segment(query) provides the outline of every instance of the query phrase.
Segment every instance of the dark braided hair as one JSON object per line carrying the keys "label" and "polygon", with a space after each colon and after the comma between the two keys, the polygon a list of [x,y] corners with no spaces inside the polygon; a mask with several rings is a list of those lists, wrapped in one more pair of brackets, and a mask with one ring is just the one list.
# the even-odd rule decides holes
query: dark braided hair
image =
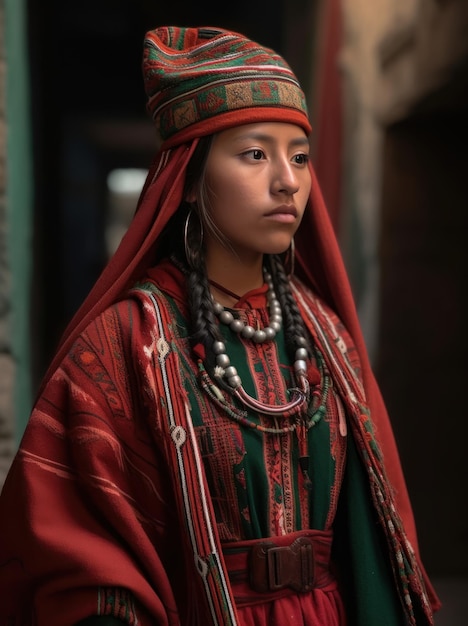
{"label": "dark braided hair", "polygon": [[[186,269],[187,279],[188,303],[191,324],[189,337],[192,348],[200,357],[198,347],[203,345],[205,355],[203,359],[208,371],[212,371],[214,364],[213,342],[222,340],[213,310],[212,298],[207,275],[203,248],[201,239],[204,228],[210,227],[206,214],[206,200],[203,196],[204,190],[204,179],[206,162],[212,141],[212,135],[200,139],[188,166],[185,183],[184,198],[194,191],[198,197],[197,208],[189,207],[192,212],[190,216],[188,238],[193,244],[191,248],[191,258],[187,259],[184,251],[182,261]],[[186,210],[185,216],[189,215]],[[182,231],[182,241],[184,235]]]}
{"label": "dark braided hair", "polygon": [[214,341],[221,341],[222,339],[216,319],[213,310],[213,303],[205,266],[203,249],[200,247],[198,251],[194,253],[194,257],[198,257],[198,261],[197,265],[190,268],[187,277],[188,303],[191,319],[191,328],[190,341],[192,348],[200,357],[198,347],[201,344],[204,348],[205,355],[203,360],[209,372],[214,368],[214,353],[212,347]]}
{"label": "dark braided hair", "polygon": [[[292,292],[289,280],[284,267],[283,261],[279,255],[269,255],[269,261],[273,282],[281,308],[284,322],[283,324],[285,335],[287,349],[291,360],[294,360],[296,351],[298,347],[305,347],[308,351],[310,357],[311,349],[307,339],[308,335],[302,318]],[[303,340],[306,340],[306,344],[302,346]]]}

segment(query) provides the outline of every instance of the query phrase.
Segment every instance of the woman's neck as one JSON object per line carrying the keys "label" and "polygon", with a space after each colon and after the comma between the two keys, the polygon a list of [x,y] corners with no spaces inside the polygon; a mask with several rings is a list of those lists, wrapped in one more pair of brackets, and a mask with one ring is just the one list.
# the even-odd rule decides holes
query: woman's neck
{"label": "woman's neck", "polygon": [[261,287],[264,283],[263,272],[263,256],[259,255],[248,260],[242,260],[231,254],[211,255],[207,253],[206,260],[206,264],[208,279],[212,288],[212,292],[217,301],[226,306],[231,306],[241,297],[251,290]]}

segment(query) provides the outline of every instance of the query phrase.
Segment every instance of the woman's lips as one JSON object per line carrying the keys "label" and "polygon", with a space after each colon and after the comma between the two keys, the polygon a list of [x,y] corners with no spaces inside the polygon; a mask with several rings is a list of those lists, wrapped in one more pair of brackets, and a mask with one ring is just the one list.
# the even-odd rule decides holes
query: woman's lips
{"label": "woman's lips", "polygon": [[289,223],[294,222],[298,215],[296,207],[293,205],[280,205],[272,210],[265,214],[265,217],[274,219],[285,223]]}

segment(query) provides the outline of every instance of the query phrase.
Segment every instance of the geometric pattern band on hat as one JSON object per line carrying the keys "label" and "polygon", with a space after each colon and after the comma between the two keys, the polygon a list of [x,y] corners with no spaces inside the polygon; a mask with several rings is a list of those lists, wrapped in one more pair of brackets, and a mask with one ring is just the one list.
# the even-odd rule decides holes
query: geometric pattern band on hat
{"label": "geometric pattern band on hat", "polygon": [[178,134],[182,140],[211,133],[236,124],[252,121],[288,121],[301,125],[308,134],[310,130],[305,97],[297,79],[286,61],[275,52],[235,32],[209,27],[161,27],[147,33],[144,40],[143,71],[148,111],[152,117],[161,141],[176,144]]}

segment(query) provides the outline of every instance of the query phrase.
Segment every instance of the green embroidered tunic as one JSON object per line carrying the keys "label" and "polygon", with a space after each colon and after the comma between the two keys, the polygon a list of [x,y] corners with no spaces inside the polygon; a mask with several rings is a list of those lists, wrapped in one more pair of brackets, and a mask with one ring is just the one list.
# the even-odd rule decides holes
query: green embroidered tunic
{"label": "green embroidered tunic", "polygon": [[[328,394],[325,416],[307,432],[311,489],[307,487],[299,463],[298,437],[294,429],[276,433],[266,432],[240,424],[213,403],[207,395],[200,396],[200,388],[191,357],[187,358],[186,338],[181,338],[181,355],[184,368],[185,385],[189,392],[192,419],[195,427],[215,509],[218,527],[222,541],[231,541],[281,535],[305,528],[329,529],[333,521],[345,463],[346,435],[343,408],[334,390]],[[289,400],[287,389],[295,386],[293,372],[286,350],[283,330],[274,340],[259,344],[242,338],[222,323],[220,327],[231,362],[236,368],[248,393],[262,402],[275,405],[285,404]],[[268,325],[268,311],[266,307],[265,289],[253,291],[242,299],[241,307],[231,310],[235,316],[254,327]],[[243,418],[250,423],[279,430],[291,428],[295,418],[276,418],[249,412]],[[246,408],[225,393],[231,407],[241,413]],[[179,318],[177,326],[183,328],[183,320]]]}

